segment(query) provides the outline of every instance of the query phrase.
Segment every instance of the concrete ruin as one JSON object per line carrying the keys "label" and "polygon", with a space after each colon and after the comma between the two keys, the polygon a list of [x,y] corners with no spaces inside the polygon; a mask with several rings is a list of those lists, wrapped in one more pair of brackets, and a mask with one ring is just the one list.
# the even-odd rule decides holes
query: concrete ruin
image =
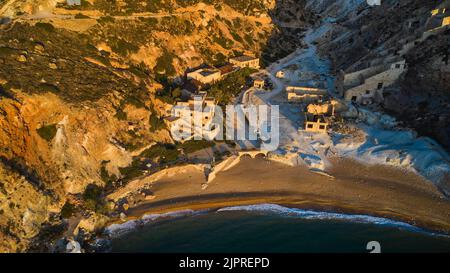
{"label": "concrete ruin", "polygon": [[338,102],[334,100],[332,100],[330,101],[325,103],[319,104],[309,104],[307,107],[307,113],[315,115],[320,115],[335,116],[336,108],[336,104],[337,106]]}
{"label": "concrete ruin", "polygon": [[190,80],[195,80],[205,85],[210,84],[216,83],[222,79],[222,76],[220,70],[212,68],[201,68],[203,69],[199,69],[192,72],[187,73],[187,79]]}
{"label": "concrete ruin", "polygon": [[241,68],[247,68],[260,69],[260,62],[259,58],[243,55],[243,56],[238,57],[230,58],[229,62],[234,65]]}
{"label": "concrete ruin", "polygon": [[323,115],[316,115],[308,113],[305,113],[305,123],[304,127],[306,132],[319,133],[327,133],[330,123],[327,118]]}
{"label": "concrete ruin", "polygon": [[265,85],[265,81],[262,79],[261,79],[257,78],[259,79],[254,79],[253,84],[254,87],[258,89],[264,89]]}
{"label": "concrete ruin", "polygon": [[404,59],[399,58],[396,61],[374,66],[369,66],[363,69],[355,71],[352,70],[348,71],[340,71],[337,77],[335,84],[337,92],[347,101],[355,102],[355,103],[367,105],[376,102],[383,102],[383,90],[396,82],[399,77],[405,72],[407,71],[407,65]]}
{"label": "concrete ruin", "polygon": [[[214,98],[208,97],[206,92],[199,92],[199,94],[192,96],[187,102],[177,102],[177,104],[173,111],[172,117],[166,120],[170,128],[175,125],[175,129],[181,132],[190,127],[193,138],[196,134],[212,140],[219,129],[211,131],[209,129],[214,119],[215,113],[216,102]],[[195,107],[200,101],[200,108]]]}
{"label": "concrete ruin", "polygon": [[299,86],[287,86],[286,88],[287,98],[289,102],[313,103],[323,101],[323,100],[327,94],[327,90],[313,87]]}

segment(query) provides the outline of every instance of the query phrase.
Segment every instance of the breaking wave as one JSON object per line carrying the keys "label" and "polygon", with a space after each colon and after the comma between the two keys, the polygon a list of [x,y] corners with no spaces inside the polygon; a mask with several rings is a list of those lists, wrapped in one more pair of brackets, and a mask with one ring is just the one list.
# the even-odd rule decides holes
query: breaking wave
{"label": "breaking wave", "polygon": [[105,233],[112,238],[116,238],[126,234],[133,231],[138,228],[142,227],[148,224],[156,222],[158,220],[170,219],[174,219],[184,217],[205,213],[206,211],[182,210],[178,211],[171,212],[158,214],[148,214],[144,215],[141,219],[127,221],[127,222],[119,224],[113,224],[109,226],[105,229]]}
{"label": "breaking wave", "polygon": [[404,222],[397,221],[385,218],[366,215],[351,214],[347,214],[328,212],[308,210],[284,207],[276,204],[257,204],[259,205],[236,206],[219,209],[217,212],[244,211],[256,212],[271,213],[289,217],[295,217],[303,219],[316,220],[332,220],[350,222],[364,224],[372,224],[393,227],[414,232],[425,233],[429,235],[437,236],[450,237],[449,235],[431,232]]}
{"label": "breaking wave", "polygon": [[[408,231],[416,232],[434,236],[445,237],[450,238],[450,235],[432,232],[407,223],[386,218],[366,215],[354,214],[347,214],[290,208],[274,204],[258,204],[254,205],[238,206],[227,207],[216,210],[216,213],[227,212],[240,211],[268,213],[289,217],[293,217],[310,220],[330,220],[348,222],[363,224],[372,224],[397,228]],[[142,227],[160,220],[175,219],[208,213],[212,210],[202,210],[198,211],[192,210],[177,211],[159,214],[146,214],[141,219],[133,220],[118,224],[112,224],[105,229],[105,233],[111,238],[117,238]]]}

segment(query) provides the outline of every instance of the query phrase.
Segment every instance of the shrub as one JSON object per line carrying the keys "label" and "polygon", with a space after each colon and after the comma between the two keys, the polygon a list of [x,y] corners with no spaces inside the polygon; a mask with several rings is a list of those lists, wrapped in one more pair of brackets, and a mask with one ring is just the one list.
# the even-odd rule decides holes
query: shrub
{"label": "shrub", "polygon": [[100,18],[97,21],[98,23],[103,24],[109,23],[113,23],[115,22],[115,18],[111,16],[104,16]]}
{"label": "shrub", "polygon": [[74,18],[77,19],[90,19],[90,17],[85,15],[81,13],[77,13],[79,14],[76,14]]}
{"label": "shrub", "polygon": [[150,117],[149,124],[150,122],[150,130],[151,132],[155,132],[161,130],[165,128],[165,124],[163,120],[157,116],[158,115],[154,112],[153,111]]}
{"label": "shrub", "polygon": [[102,199],[103,192],[103,188],[102,188],[95,184],[91,184],[86,187],[86,189],[82,196],[83,201],[86,208],[99,213],[103,213],[104,214],[108,212],[108,210]]}
{"label": "shrub", "polygon": [[37,133],[40,134],[38,135],[47,141],[49,142],[52,141],[55,136],[57,132],[57,129],[56,124],[49,124],[51,125],[47,125],[40,127],[42,128],[37,129]]}
{"label": "shrub", "polygon": [[49,32],[53,32],[55,29],[55,28],[52,24],[48,23],[39,22],[34,25],[37,27],[43,29]]}
{"label": "shrub", "polygon": [[120,120],[124,121],[127,120],[127,116],[126,112],[124,112],[121,108],[117,108],[116,111],[115,117]]}
{"label": "shrub", "polygon": [[113,40],[111,46],[112,50],[122,56],[128,56],[128,54],[139,51],[139,47],[134,44],[128,42],[122,39],[118,39],[114,41]]}
{"label": "shrub", "polygon": [[159,157],[159,163],[163,163],[162,164],[176,161],[178,159],[179,153],[176,146],[169,144],[157,144],[142,152],[141,157],[149,158],[154,160]]}
{"label": "shrub", "polygon": [[61,217],[65,219],[70,218],[76,211],[76,209],[74,205],[67,201],[63,206],[60,213],[61,213]]}
{"label": "shrub", "polygon": [[180,145],[179,144],[180,148],[184,148],[183,149],[186,154],[192,153],[197,151],[215,146],[215,143],[210,141],[202,140],[191,140],[185,142]]}
{"label": "shrub", "polygon": [[248,76],[257,71],[253,69],[246,68],[238,71],[229,75],[223,80],[213,85],[208,93],[209,95],[213,96],[220,105],[227,105],[233,97],[237,96],[240,93],[248,78]]}
{"label": "shrub", "polygon": [[59,93],[60,90],[59,89],[56,85],[49,83],[41,83],[38,88],[45,92],[55,93]]}
{"label": "shrub", "polygon": [[236,32],[232,31],[230,31],[230,33],[235,41],[242,43],[243,41],[242,37],[239,36]]}
{"label": "shrub", "polygon": [[103,162],[101,167],[100,170],[100,175],[101,179],[105,182],[105,187],[107,190],[113,188],[114,184],[117,180],[117,176],[113,174],[114,175],[109,175],[108,171],[106,169],[105,162]]}
{"label": "shrub", "polygon": [[173,65],[173,59],[174,57],[172,53],[171,53],[166,49],[164,49],[163,53],[157,60],[156,65],[153,70],[159,74],[164,74],[167,76],[172,76],[176,74],[176,71],[174,66]]}

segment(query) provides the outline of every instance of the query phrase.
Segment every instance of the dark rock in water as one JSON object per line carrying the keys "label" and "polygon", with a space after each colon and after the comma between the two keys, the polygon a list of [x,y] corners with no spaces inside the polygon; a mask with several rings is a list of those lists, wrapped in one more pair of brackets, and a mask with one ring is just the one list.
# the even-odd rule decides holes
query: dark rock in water
{"label": "dark rock in water", "polygon": [[90,253],[104,253],[111,252],[112,250],[112,244],[110,240],[102,238],[97,238],[99,239],[95,239],[92,243],[87,244],[86,251]]}
{"label": "dark rock in water", "polygon": [[58,240],[57,240],[53,246],[51,250],[52,253],[65,253],[66,251],[66,247],[68,242],[67,238],[62,238]]}

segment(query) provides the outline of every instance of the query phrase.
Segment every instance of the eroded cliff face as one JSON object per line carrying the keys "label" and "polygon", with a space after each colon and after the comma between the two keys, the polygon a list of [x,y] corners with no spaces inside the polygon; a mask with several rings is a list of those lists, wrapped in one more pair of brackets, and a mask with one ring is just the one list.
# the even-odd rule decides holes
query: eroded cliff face
{"label": "eroded cliff face", "polygon": [[[333,30],[329,32],[319,44],[320,53],[331,59],[336,73],[341,70],[351,69],[357,71],[388,56],[405,58],[409,71],[399,79],[396,83],[385,90],[383,102],[379,105],[379,109],[393,115],[404,125],[413,129],[423,136],[427,136],[436,140],[448,150],[450,146],[450,128],[449,109],[450,101],[449,66],[448,57],[450,45],[450,35],[449,30],[440,31],[422,40],[423,32],[432,29],[430,25],[431,11],[446,2],[431,0],[425,1],[413,0],[393,1],[382,1],[382,5],[378,7],[370,7],[364,4],[358,5],[365,1],[346,1],[346,5],[339,1],[309,1],[308,7],[318,12],[324,18],[333,18]],[[335,17],[335,11],[356,3],[358,8],[345,16]],[[405,53],[401,50],[409,44],[411,49]]]}
{"label": "eroded cliff face", "polygon": [[34,27],[19,23],[3,32],[0,38],[0,127],[0,160],[0,179],[1,183],[0,214],[1,238],[0,251],[24,251],[43,225],[54,223],[66,201],[71,198],[77,200],[89,184],[105,188],[107,181],[104,176],[122,177],[119,169],[130,164],[134,155],[156,142],[172,142],[168,131],[164,128],[152,130],[150,120],[152,116],[159,120],[164,104],[153,97],[155,91],[150,78],[143,72],[118,68],[95,60],[103,60],[96,49],[83,42],[77,34],[51,28],[47,25]]}
{"label": "eroded cliff face", "polygon": [[396,87],[396,92],[390,92],[384,106],[386,110],[394,115],[407,126],[413,128],[421,135],[430,137],[436,140],[450,152],[450,63],[449,59],[450,49],[450,31],[447,31],[441,35],[432,37],[412,50],[406,57],[409,67],[408,72]]}
{"label": "eroded cliff face", "polygon": [[[0,135],[2,146],[0,157],[3,163],[0,167],[2,186],[0,207],[2,214],[0,225],[5,228],[2,239],[1,251],[10,251],[25,250],[28,241],[38,234],[41,225],[48,222],[51,214],[58,214],[68,198],[75,197],[83,193],[88,185],[96,184],[102,188],[106,186],[106,182],[102,176],[101,170],[103,165],[110,176],[122,177],[119,168],[129,166],[133,156],[139,154],[141,150],[155,142],[172,142],[167,131],[151,133],[149,119],[152,113],[148,109],[127,105],[124,110],[128,117],[126,121],[117,119],[115,109],[109,100],[103,99],[89,106],[79,107],[63,101],[56,94],[48,94],[16,95],[14,100],[3,98],[0,103],[0,125],[2,129]],[[139,149],[131,150],[123,143],[131,143],[139,140]],[[53,132],[39,132],[43,128],[55,128]]]}
{"label": "eroded cliff face", "polygon": [[[161,124],[161,118],[170,107],[155,92],[168,87],[157,83],[161,78],[175,80],[188,68],[204,63],[219,65],[232,56],[244,53],[261,56],[265,64],[278,60],[302,46],[303,31],[320,20],[329,20],[334,26],[317,44],[322,56],[332,59],[335,71],[362,66],[378,57],[383,48],[390,48],[409,35],[404,26],[406,21],[429,17],[430,10],[440,1],[407,0],[403,1],[386,0],[381,7],[368,7],[363,0],[222,0],[114,1],[96,0],[84,1],[82,7],[66,7],[63,1],[34,1],[22,0],[1,8],[1,14],[15,18],[15,22],[0,28],[0,252],[26,251],[47,226],[62,227],[59,232],[75,228],[64,219],[73,206],[81,210],[77,216],[81,226],[94,229],[104,222],[108,212],[88,203],[90,195],[101,198],[97,189],[104,190],[141,166],[148,164],[144,150],[156,143],[173,143],[169,133]],[[410,70],[390,91],[382,107],[422,133],[436,138],[444,145],[449,143],[449,94],[448,31],[418,44],[406,57]],[[41,15],[41,20],[29,20],[30,16]],[[92,191],[86,191],[92,185],[99,186]]]}

